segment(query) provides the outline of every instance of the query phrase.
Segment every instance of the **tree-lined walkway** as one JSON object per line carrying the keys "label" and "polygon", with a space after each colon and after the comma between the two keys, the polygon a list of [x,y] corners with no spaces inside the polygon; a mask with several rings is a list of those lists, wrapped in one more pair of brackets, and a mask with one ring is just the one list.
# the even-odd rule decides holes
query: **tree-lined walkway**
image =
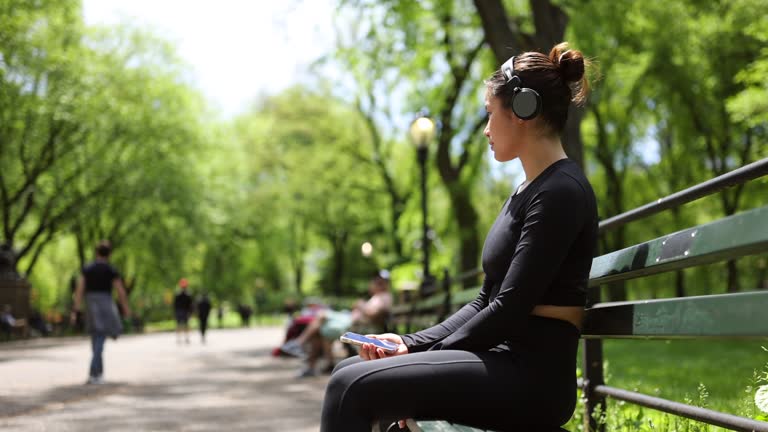
{"label": "tree-lined walkway", "polygon": [[196,334],[191,345],[177,345],[173,333],[131,336],[108,342],[105,354],[105,385],[84,386],[90,354],[89,342],[86,338],[46,339],[0,345],[0,429],[10,431],[97,431],[147,431],[151,430],[198,431],[226,430],[271,431],[318,431],[319,414],[326,377],[295,380],[297,361],[270,357],[270,350],[280,342],[283,335],[283,328],[252,329],[211,331],[207,345],[201,345]]}

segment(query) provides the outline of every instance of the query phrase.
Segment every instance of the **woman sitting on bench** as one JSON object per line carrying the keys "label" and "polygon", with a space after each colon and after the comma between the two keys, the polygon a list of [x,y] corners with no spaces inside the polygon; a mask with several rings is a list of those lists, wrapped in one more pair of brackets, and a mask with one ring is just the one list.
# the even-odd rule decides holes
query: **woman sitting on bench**
{"label": "woman sitting on bench", "polygon": [[548,55],[530,51],[511,58],[487,81],[486,104],[489,119],[484,132],[497,162],[520,158],[527,179],[506,200],[486,239],[482,255],[485,279],[478,297],[439,325],[408,335],[382,334],[375,337],[398,343],[398,352],[390,355],[365,343],[359,357],[347,359],[337,366],[328,385],[322,411],[321,432],[370,431],[374,419],[441,419],[481,428],[524,431],[557,429],[571,418],[576,402],[576,355],[590,269],[596,246],[598,221],[594,191],[577,163],[567,158],[560,141],[571,102],[581,103],[586,96],[585,61],[581,52],[568,49],[565,43],[555,46]]}

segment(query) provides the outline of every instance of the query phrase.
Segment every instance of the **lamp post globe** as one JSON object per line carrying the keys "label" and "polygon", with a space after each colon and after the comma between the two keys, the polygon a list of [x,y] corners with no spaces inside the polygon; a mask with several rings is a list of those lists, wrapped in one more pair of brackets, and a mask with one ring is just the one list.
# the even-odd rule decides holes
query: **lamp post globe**
{"label": "lamp post globe", "polygon": [[416,147],[418,160],[421,173],[422,217],[422,241],[423,263],[423,278],[421,288],[421,295],[427,295],[433,290],[433,279],[430,272],[429,257],[430,246],[429,241],[428,211],[427,198],[427,179],[426,164],[428,153],[428,146],[435,134],[435,123],[427,114],[423,112],[413,122],[410,127],[409,131],[412,142]]}
{"label": "lamp post globe", "polygon": [[412,142],[419,148],[426,148],[434,136],[435,132],[435,124],[432,119],[425,115],[421,115],[413,121],[409,130]]}
{"label": "lamp post globe", "polygon": [[369,242],[364,242],[361,246],[361,252],[363,256],[367,258],[370,257],[373,251],[373,247],[371,243]]}

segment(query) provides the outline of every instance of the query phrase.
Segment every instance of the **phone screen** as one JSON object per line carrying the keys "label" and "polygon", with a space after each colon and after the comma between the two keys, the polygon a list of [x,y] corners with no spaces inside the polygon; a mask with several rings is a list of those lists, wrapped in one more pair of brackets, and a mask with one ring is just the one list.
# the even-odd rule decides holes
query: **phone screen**
{"label": "phone screen", "polygon": [[370,338],[356,333],[348,332],[340,336],[340,340],[345,343],[348,343],[359,346],[365,343],[370,343],[382,349],[387,352],[395,352],[397,349],[397,345],[391,342]]}

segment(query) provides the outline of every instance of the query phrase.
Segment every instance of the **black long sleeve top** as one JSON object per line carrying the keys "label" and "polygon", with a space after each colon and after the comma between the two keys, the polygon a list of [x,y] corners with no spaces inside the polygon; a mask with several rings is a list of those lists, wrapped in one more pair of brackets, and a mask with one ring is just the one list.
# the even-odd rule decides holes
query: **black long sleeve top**
{"label": "black long sleeve top", "polygon": [[507,200],[487,236],[483,247],[482,262],[485,278],[478,296],[440,324],[419,332],[401,336],[410,352],[453,349],[472,351],[484,351],[492,349],[507,349],[505,342],[525,333],[526,324],[531,312],[536,305],[584,306],[589,273],[597,242],[597,211],[594,193],[582,170],[571,159],[561,159],[548,167],[521,192],[513,195]]}

